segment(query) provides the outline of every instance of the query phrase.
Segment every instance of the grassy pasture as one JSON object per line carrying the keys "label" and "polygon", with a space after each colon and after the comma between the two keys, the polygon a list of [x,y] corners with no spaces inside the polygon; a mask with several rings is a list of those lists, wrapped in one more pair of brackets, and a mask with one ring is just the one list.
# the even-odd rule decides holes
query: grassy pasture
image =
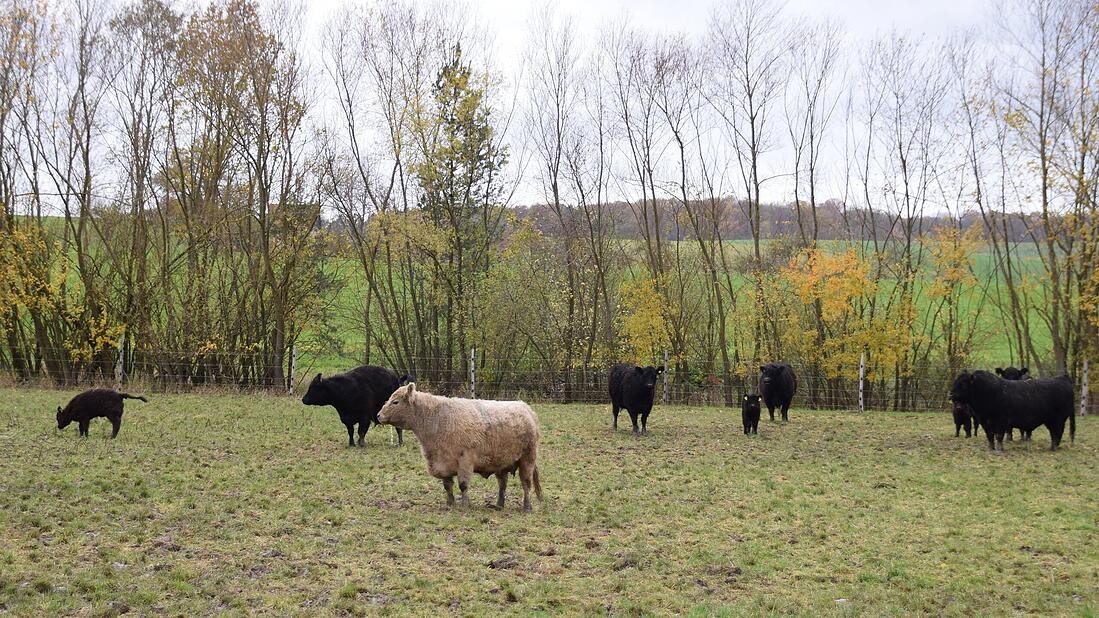
{"label": "grassy pasture", "polygon": [[814,615],[1095,615],[1099,610],[1099,422],[1081,418],[1076,443],[1050,454],[1044,428],[1029,448],[1011,444],[1005,454],[988,453],[981,439],[954,438],[949,414],[902,414],[793,411],[787,426],[762,421],[760,437],[741,436],[738,414],[722,409],[656,407],[647,438],[610,430],[607,406],[536,405],[543,428],[541,470],[548,501],[523,516],[516,478],[504,512],[493,511],[495,479],[474,480],[470,509],[447,510],[441,484],[427,476],[414,436],[400,449],[390,428],[370,432],[365,448],[348,449],[334,410],[304,407],[294,398],[257,395],[154,395],[148,404],[129,401],[121,435],[108,441],[109,422],[97,418],[90,439],[78,439],[75,425],[57,433],[51,411],[73,393],[0,389],[0,612],[16,615],[204,614],[482,614],[751,615],[770,613]]}

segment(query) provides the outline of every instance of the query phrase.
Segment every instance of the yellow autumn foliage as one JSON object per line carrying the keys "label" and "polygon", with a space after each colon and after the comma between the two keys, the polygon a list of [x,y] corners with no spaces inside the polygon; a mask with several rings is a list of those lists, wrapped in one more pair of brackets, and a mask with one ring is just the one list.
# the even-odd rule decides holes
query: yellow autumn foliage
{"label": "yellow autumn foliage", "polygon": [[670,346],[670,341],[665,314],[669,304],[657,288],[655,279],[644,277],[624,283],[620,289],[619,320],[620,333],[623,341],[625,360],[641,365],[648,365],[661,355],[663,350]]}

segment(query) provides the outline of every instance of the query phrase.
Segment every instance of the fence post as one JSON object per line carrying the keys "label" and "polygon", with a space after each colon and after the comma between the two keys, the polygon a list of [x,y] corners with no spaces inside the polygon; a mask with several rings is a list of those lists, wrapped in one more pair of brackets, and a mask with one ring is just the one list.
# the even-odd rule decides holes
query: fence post
{"label": "fence post", "polygon": [[476,386],[475,347],[470,347],[469,368],[469,378],[471,398],[477,399],[476,390]]}
{"label": "fence post", "polygon": [[123,381],[125,361],[125,338],[123,338],[119,345],[118,353],[116,361],[115,372],[115,386],[116,390],[121,390]]}
{"label": "fence post", "polygon": [[667,405],[669,400],[668,363],[669,354],[667,348],[663,352],[663,389],[662,400],[663,404]]}
{"label": "fence post", "polygon": [[860,353],[859,370],[858,397],[859,413],[865,412],[864,388],[865,380],[865,351]]}
{"label": "fence post", "polygon": [[1089,368],[1088,361],[1086,358],[1083,362],[1083,368],[1081,386],[1080,409],[1079,416],[1086,416],[1088,412],[1089,382]]}
{"label": "fence post", "polygon": [[292,343],[290,350],[288,378],[288,394],[293,396],[294,392],[296,367],[297,363],[296,352],[296,345]]}

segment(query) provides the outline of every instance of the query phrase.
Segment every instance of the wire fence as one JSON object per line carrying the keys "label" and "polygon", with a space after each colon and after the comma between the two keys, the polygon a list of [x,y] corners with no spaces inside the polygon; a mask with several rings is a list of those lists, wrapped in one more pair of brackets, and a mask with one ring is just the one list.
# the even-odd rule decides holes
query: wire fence
{"label": "wire fence", "polygon": [[[104,386],[147,392],[245,392],[252,391],[300,393],[320,366],[330,367],[334,359],[310,354],[296,354],[292,349],[281,359],[256,351],[207,351],[191,354],[163,351],[110,351],[80,360],[66,350],[40,351],[34,362],[22,366],[0,353],[0,381],[6,385],[73,388]],[[491,399],[521,399],[534,403],[608,403],[608,367],[604,365],[561,367],[543,361],[488,357],[471,350],[469,357],[415,357],[394,368],[399,374],[411,374],[421,389],[452,396],[470,396]],[[813,367],[792,364],[799,384],[792,406],[798,408],[930,412],[944,412],[950,410],[949,391],[954,375],[944,367],[926,367],[906,375],[839,377],[826,374]],[[714,363],[677,361],[667,365],[657,384],[655,399],[660,403],[691,406],[738,406],[743,394],[758,393],[758,374],[734,374],[726,378]],[[1099,413],[1099,401],[1088,397],[1087,363],[1077,369],[1076,390],[1081,413]],[[348,362],[338,370],[352,369],[356,363]],[[866,375],[861,367],[858,376]]]}

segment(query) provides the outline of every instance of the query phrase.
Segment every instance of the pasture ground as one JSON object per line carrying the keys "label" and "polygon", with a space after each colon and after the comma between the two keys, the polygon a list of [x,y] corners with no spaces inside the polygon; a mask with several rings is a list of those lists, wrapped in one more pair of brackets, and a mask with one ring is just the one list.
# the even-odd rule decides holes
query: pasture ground
{"label": "pasture ground", "polygon": [[472,508],[447,510],[440,482],[428,477],[414,436],[398,449],[392,429],[371,430],[365,448],[346,449],[346,435],[333,409],[305,407],[295,398],[260,395],[152,395],[148,404],[128,400],[121,435],[111,442],[106,420],[93,421],[91,438],[79,439],[74,425],[58,433],[52,413],[72,392],[0,389],[0,614],[53,615],[264,613],[279,615],[432,613],[757,615],[767,613],[819,615],[1097,615],[1099,604],[1099,421],[1079,419],[1076,443],[1052,454],[1043,428],[1028,449],[1013,443],[1003,455],[986,452],[982,438],[954,438],[950,415],[792,411],[788,426],[762,421],[758,438],[741,435],[738,410],[656,407],[646,438],[610,430],[609,405],[535,405],[543,427],[541,471],[547,502],[522,515],[518,479],[513,480],[506,511],[491,510],[496,480],[478,478],[471,487]]}

